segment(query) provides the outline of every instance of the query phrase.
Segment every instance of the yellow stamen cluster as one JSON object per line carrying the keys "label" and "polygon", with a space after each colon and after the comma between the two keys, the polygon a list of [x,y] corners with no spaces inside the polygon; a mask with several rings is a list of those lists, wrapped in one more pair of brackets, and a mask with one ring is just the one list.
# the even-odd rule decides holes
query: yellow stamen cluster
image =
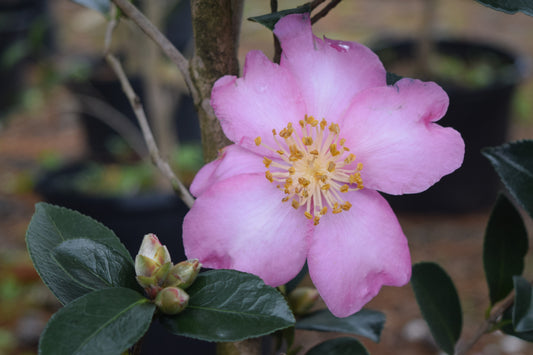
{"label": "yellow stamen cluster", "polygon": [[339,126],[334,123],[328,124],[324,118],[320,122],[313,117],[306,115],[295,128],[291,122],[277,134],[276,130],[271,131],[278,148],[273,148],[263,144],[260,136],[255,139],[255,144],[266,148],[278,155],[280,159],[272,159],[264,157],[263,162],[267,170],[264,175],[269,182],[276,183],[278,188],[284,192],[283,202],[291,201],[292,207],[296,209],[305,206],[304,216],[318,224],[321,217],[329,210],[334,214],[349,210],[352,204],[341,197],[342,193],[363,189],[363,184],[360,171],[364,168],[361,162],[355,163],[356,157],[345,144],[345,138],[339,138],[340,130]]}

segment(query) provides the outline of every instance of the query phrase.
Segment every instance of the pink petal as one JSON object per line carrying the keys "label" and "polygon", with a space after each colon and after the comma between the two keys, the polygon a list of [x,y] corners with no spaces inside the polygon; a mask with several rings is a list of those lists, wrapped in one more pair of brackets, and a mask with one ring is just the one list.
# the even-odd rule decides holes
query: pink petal
{"label": "pink petal", "polygon": [[220,121],[225,134],[231,140],[236,143],[255,148],[253,141],[256,137],[261,136],[262,140],[272,147],[276,146],[272,134],[273,129],[280,130],[286,126],[288,122],[297,122],[305,117],[305,107],[295,81],[287,70],[271,62],[261,51],[251,51],[247,55],[242,79],[231,76],[225,76],[218,80],[214,85],[211,98],[211,104],[217,117]]}
{"label": "pink petal", "polygon": [[461,166],[464,155],[464,142],[459,133],[451,128],[445,128],[433,122],[437,121],[445,114],[449,101],[446,93],[435,83],[409,79],[402,79],[393,86],[374,88],[365,91],[356,96],[341,125],[341,135],[347,139],[346,144],[357,157],[357,161],[363,163],[362,177],[364,186],[391,194],[417,193],[425,190],[447,175]]}
{"label": "pink petal", "polygon": [[262,278],[268,285],[278,286],[289,281],[297,274],[304,264],[308,248],[308,239],[311,233],[311,224],[300,211],[293,209],[290,204],[281,202],[283,195],[275,186],[267,181],[264,175],[249,174],[235,176],[217,183],[208,189],[198,198],[185,218],[183,226],[183,238],[186,255],[189,259],[198,258],[204,267],[219,269],[223,268],[234,269],[255,274]]}
{"label": "pink petal", "polygon": [[311,278],[324,301],[332,313],[338,317],[346,317],[358,311],[377,294],[382,285],[403,286],[410,280],[411,264],[407,241],[391,208],[380,194],[369,189],[345,193],[353,205],[350,210],[333,215],[329,213],[322,217],[313,237],[308,258],[308,265]]}
{"label": "pink petal", "polygon": [[280,41],[283,50],[281,60],[281,66],[289,69],[297,81],[307,106],[307,114],[312,115],[319,120],[324,118],[328,121],[336,122],[347,108],[354,95],[366,88],[386,85],[386,72],[378,57],[369,48],[357,43],[326,39],[322,40],[313,35],[308,15],[296,14],[284,17],[276,24],[274,32]]}
{"label": "pink petal", "polygon": [[266,169],[263,163],[263,156],[258,155],[237,145],[229,145],[221,150],[218,158],[202,167],[196,175],[190,187],[191,192],[196,198],[217,182],[240,174],[259,173],[264,174]]}

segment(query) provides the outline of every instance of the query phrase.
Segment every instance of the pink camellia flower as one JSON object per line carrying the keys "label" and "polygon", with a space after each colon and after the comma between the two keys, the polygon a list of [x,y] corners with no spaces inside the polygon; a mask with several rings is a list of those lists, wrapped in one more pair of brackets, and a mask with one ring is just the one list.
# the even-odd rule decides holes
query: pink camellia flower
{"label": "pink camellia flower", "polygon": [[435,124],[445,114],[448,104],[447,94],[435,83],[404,79],[391,86],[386,85],[386,72],[377,56],[366,47],[357,43],[318,38],[313,35],[308,15],[297,14],[283,17],[273,31],[279,39],[283,50],[280,64],[274,64],[257,50],[247,55],[242,79],[228,75],[216,81],[212,93],[211,103],[227,137],[236,144],[225,147],[218,159],[206,165],[196,176],[190,191],[198,198],[184,220],[184,245],[188,258],[198,258],[205,267],[234,269],[256,274],[272,287],[284,284],[295,276],[307,260],[310,276],[324,301],[335,316],[344,317],[354,313],[375,296],[383,285],[402,286],[410,280],[411,264],[407,241],[391,208],[377,190],[392,194],[417,193],[425,190],[461,165],[464,154],[464,143],[458,131]]}

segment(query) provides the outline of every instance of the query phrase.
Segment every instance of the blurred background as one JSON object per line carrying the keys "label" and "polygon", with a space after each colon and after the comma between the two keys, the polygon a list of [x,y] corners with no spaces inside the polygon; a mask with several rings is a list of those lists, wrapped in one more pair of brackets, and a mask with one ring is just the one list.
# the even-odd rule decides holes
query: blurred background
{"label": "blurred background", "polygon": [[[129,105],[110,71],[102,60],[106,22],[105,16],[67,0],[2,0],[0,8],[0,354],[34,354],[42,328],[59,305],[34,271],[23,240],[37,201],[45,201],[71,207],[96,218],[115,231],[134,255],[144,234],[153,231],[167,244],[174,259],[184,258],[180,238],[180,223],[187,208],[169,192],[167,184],[146,161],[146,151]],[[530,74],[533,55],[533,18],[522,14],[509,15],[489,9],[472,0],[345,0],[314,26],[316,36],[366,43],[377,52],[390,73],[437,81],[450,94],[450,109],[441,122],[462,132],[467,148],[464,167],[421,195],[389,198],[410,242],[413,262],[425,260],[441,263],[456,283],[465,315],[464,332],[471,335],[483,318],[488,301],[481,256],[484,230],[491,207],[500,188],[496,175],[479,152],[481,148],[513,140],[533,138],[533,81]],[[202,164],[197,119],[178,72],[131,22],[122,21],[114,36],[112,50],[121,58],[135,89],[143,101],[163,152],[187,183]],[[385,312],[387,320],[380,345],[363,340],[372,354],[439,354],[416,306],[410,286],[385,289],[368,306]],[[191,55],[190,9],[187,0],[145,0],[140,6],[183,53]],[[242,64],[248,50],[259,49],[273,56],[272,32],[246,18],[270,12],[270,0],[246,0],[239,55]],[[533,354],[533,345],[498,334],[483,337],[472,354]],[[325,339],[321,334],[301,331],[296,338],[308,348]],[[279,10],[301,5],[301,1],[280,1]],[[533,274],[529,254],[525,276]],[[533,227],[529,217],[523,215],[529,230]]]}

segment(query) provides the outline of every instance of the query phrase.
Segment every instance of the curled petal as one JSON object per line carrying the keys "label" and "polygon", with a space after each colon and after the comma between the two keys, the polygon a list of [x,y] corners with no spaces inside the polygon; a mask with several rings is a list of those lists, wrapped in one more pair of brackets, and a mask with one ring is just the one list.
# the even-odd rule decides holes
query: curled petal
{"label": "curled petal", "polygon": [[190,190],[193,195],[197,197],[203,193],[207,189],[212,186],[217,182],[241,174],[260,173],[264,174],[265,168],[263,161],[263,157],[252,152],[237,145],[229,145],[221,150],[217,159],[205,165],[196,175],[191,185]]}
{"label": "curled petal", "polygon": [[308,265],[311,278],[329,309],[336,317],[346,317],[358,311],[377,294],[383,285],[398,286],[404,285],[410,280],[411,264],[407,241],[395,216],[389,205],[379,193],[365,189],[359,191],[349,192],[345,194],[352,204],[351,209],[335,215],[329,214],[324,215],[314,233],[308,257]]}
{"label": "curled petal", "polygon": [[308,238],[311,232],[311,223],[305,219],[301,211],[294,210],[289,204],[281,204],[282,193],[262,175],[250,174],[235,176],[218,182],[208,189],[198,198],[185,218],[183,226],[183,240],[187,257],[199,259],[204,267],[219,269],[232,269],[252,273],[260,277],[269,285],[278,286],[291,280],[300,270],[304,264],[308,248]]}
{"label": "curled petal", "polygon": [[280,41],[283,50],[280,65],[288,69],[295,78],[302,93],[307,107],[307,114],[313,115],[318,119],[324,118],[329,121],[336,122],[347,108],[350,101],[358,92],[367,88],[386,85],[386,72],[378,57],[368,48],[358,43],[326,39],[322,40],[313,35],[308,14],[295,14],[284,17],[276,24],[274,32]]}
{"label": "curled petal", "polygon": [[451,128],[443,127],[435,123],[445,114],[449,101],[446,93],[435,83],[409,79],[402,79],[393,86],[368,89],[355,97],[341,124],[342,134],[346,139],[346,143],[357,156],[357,160],[363,164],[362,177],[365,187],[393,194],[415,193],[424,191],[442,178],[462,165],[464,154],[464,142],[459,133]]}
{"label": "curled petal", "polygon": [[275,146],[275,142],[272,136],[272,129],[280,130],[286,126],[288,122],[296,122],[305,116],[305,107],[296,84],[291,75],[287,70],[271,62],[261,51],[251,51],[247,55],[242,79],[231,76],[226,76],[218,80],[213,87],[211,99],[211,104],[218,118],[227,137],[235,143],[244,145],[255,149],[254,139],[259,136],[271,146]]}

